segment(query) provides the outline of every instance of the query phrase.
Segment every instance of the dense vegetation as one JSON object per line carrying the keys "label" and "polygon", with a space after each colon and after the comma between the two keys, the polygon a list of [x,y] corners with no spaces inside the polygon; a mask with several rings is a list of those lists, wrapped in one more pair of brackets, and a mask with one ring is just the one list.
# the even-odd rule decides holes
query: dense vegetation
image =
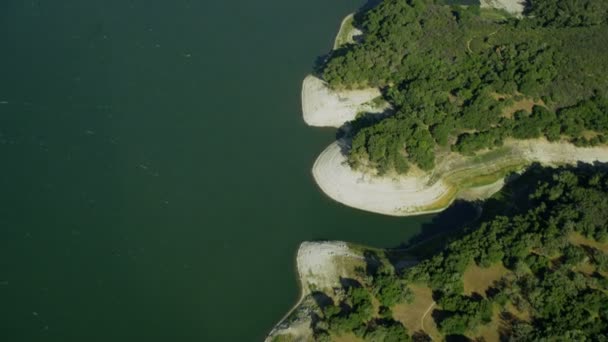
{"label": "dense vegetation", "polygon": [[[507,303],[511,303],[522,312],[528,312],[533,319],[517,322],[509,334],[525,340],[550,339],[582,340],[586,337],[601,340],[608,338],[608,253],[590,246],[572,244],[571,237],[577,233],[592,241],[608,243],[608,176],[604,173],[577,175],[567,170],[556,174],[550,179],[539,184],[527,200],[519,200],[524,206],[509,216],[498,216],[482,224],[469,234],[454,242],[442,253],[411,269],[406,277],[411,281],[420,281],[426,283],[433,289],[446,317],[440,323],[440,329],[446,334],[462,334],[490,321],[492,315],[491,302],[504,309]],[[463,295],[463,273],[473,263],[485,268],[500,263],[512,272],[487,291],[487,298],[481,299]],[[581,272],[583,264],[591,268],[590,272]]]}
{"label": "dense vegetation", "polygon": [[[319,341],[330,340],[330,333],[337,335],[352,333],[368,341],[409,341],[410,337],[407,330],[403,325],[392,318],[390,307],[400,302],[410,302],[413,298],[411,291],[405,286],[405,282],[397,277],[394,273],[387,270],[376,273],[367,277],[364,270],[360,270],[359,274],[363,280],[363,284],[353,279],[348,280],[343,289],[334,295],[337,299],[335,303],[331,300],[321,306],[322,316],[314,327],[315,339]],[[372,301],[372,297],[376,299],[380,305],[376,312]]]}
{"label": "dense vegetation", "polygon": [[[486,216],[474,228],[464,230],[459,237],[440,252],[413,267],[396,273],[391,266],[385,265],[374,271],[360,269],[354,277],[344,282],[344,288],[320,301],[319,317],[313,325],[317,340],[330,340],[330,336],[339,336],[352,333],[367,341],[409,341],[414,333],[421,339],[425,333],[418,331],[408,331],[392,312],[396,304],[412,303],[415,297],[410,288],[414,286],[430,288],[436,305],[432,315],[441,335],[433,338],[452,336],[476,336],[480,328],[492,322],[493,329],[500,330],[501,339],[519,341],[562,341],[604,341],[608,339],[608,173],[588,170],[565,170],[535,169],[498,197],[485,203]],[[499,267],[505,271],[481,293],[465,293],[463,280],[467,271],[474,266],[478,268],[478,275],[486,269]],[[411,320],[419,322],[421,317],[415,316]],[[536,187],[530,187],[530,182],[538,183]],[[406,315],[413,311],[406,309]]]}
{"label": "dense vegetation", "polygon": [[[377,120],[364,116],[352,123],[351,165],[377,168],[380,173],[408,171],[412,164],[426,171],[434,167],[436,153],[452,151],[468,155],[503,145],[507,139],[532,139],[563,140],[583,147],[608,143],[608,4],[605,0],[529,0],[524,19],[516,19],[500,11],[447,5],[441,0],[383,0],[378,6],[354,18],[365,35],[360,43],[344,46],[333,52],[321,70],[324,78],[334,88],[380,87],[396,114]],[[585,167],[556,170],[535,168],[483,205],[483,216],[472,227],[450,233],[453,241],[411,268],[397,267],[400,256],[413,250],[388,252],[374,268],[365,254],[367,269],[357,268],[351,279],[340,279],[342,286],[331,293],[315,292],[312,325],[315,340],[328,341],[337,336],[349,339],[351,334],[366,341],[438,340],[449,337],[485,337],[481,331],[499,333],[502,339],[514,341],[608,341],[608,173]],[[486,272],[496,277],[482,286],[476,278]],[[428,312],[435,326],[423,326]]]}
{"label": "dense vegetation", "polygon": [[332,53],[322,70],[322,77],[334,88],[382,87],[385,99],[395,108],[395,115],[358,130],[353,139],[349,159],[354,167],[365,165],[376,168],[381,174],[394,170],[401,173],[407,172],[412,163],[425,170],[433,169],[437,151],[453,151],[468,154],[502,145],[507,138],[526,139],[545,137],[550,140],[564,139],[581,146],[604,144],[608,133],[608,57],[608,2],[601,0],[532,0],[527,10],[529,17],[519,20],[495,10],[482,10],[477,6],[448,6],[437,0],[384,0],[376,7],[358,16],[355,23],[365,32],[362,43],[345,46]]}

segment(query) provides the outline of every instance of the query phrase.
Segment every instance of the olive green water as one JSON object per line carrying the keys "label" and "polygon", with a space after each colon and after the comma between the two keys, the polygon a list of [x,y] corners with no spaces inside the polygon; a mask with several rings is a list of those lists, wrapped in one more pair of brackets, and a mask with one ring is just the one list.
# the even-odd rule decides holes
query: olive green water
{"label": "olive green water", "polygon": [[294,303],[298,295],[293,258],[300,242],[315,239],[340,239],[378,246],[394,246],[419,233],[432,217],[397,219],[356,211],[329,200],[316,187],[309,172],[315,157],[332,141],[335,131],[305,127],[300,114],[300,85],[316,57],[329,50],[342,17],[361,5],[357,0],[261,1],[199,1],[89,0],[23,1],[5,0],[0,3],[0,153],[3,161],[0,170],[0,341],[259,341]]}

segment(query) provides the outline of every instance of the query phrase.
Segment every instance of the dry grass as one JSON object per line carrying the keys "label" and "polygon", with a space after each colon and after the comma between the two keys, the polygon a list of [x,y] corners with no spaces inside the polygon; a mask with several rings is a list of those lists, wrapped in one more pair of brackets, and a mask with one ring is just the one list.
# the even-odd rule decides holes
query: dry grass
{"label": "dry grass", "polygon": [[[499,308],[496,304],[493,308],[493,313],[492,320],[490,323],[480,326],[473,332],[468,333],[467,336],[473,340],[490,342],[491,341],[500,341],[501,331],[509,330],[513,323],[513,321],[503,316]],[[528,313],[518,311],[510,302],[505,308],[506,313],[510,314],[515,320],[530,322],[530,317]]]}
{"label": "dry grass", "polygon": [[531,322],[531,317],[529,312],[523,312],[517,309],[512,303],[508,303],[505,307],[505,310],[519,320],[527,322]]}
{"label": "dry grass", "polygon": [[596,272],[596,268],[594,265],[587,261],[575,266],[573,270],[581,273],[585,275],[591,275],[595,273]]}
{"label": "dry grass", "polygon": [[435,322],[432,317],[432,313],[433,309],[429,310],[435,303],[432,297],[432,293],[431,289],[425,286],[410,285],[410,289],[414,292],[415,298],[411,304],[397,304],[392,309],[394,319],[401,322],[408,330],[412,334],[419,331],[423,331],[435,340],[442,340],[442,339]]}
{"label": "dry grass", "polygon": [[527,113],[531,113],[532,109],[535,105],[539,105],[544,106],[544,104],[542,101],[536,102],[533,100],[528,98],[520,101],[516,101],[513,105],[508,107],[503,110],[503,116],[512,119],[515,112],[522,110],[526,111]]}
{"label": "dry grass", "polygon": [[485,341],[489,342],[494,341],[500,341],[500,328],[504,323],[500,316],[500,312],[495,305],[493,312],[492,322],[478,327],[474,333],[467,334],[471,339]]}
{"label": "dry grass", "polygon": [[589,130],[586,130],[582,132],[583,137],[587,139],[592,139],[600,135],[602,135],[598,132]]}
{"label": "dry grass", "polygon": [[[519,93],[515,95],[523,97],[521,100],[515,101],[512,105],[507,107],[503,109],[502,115],[506,118],[512,119],[515,112],[522,110],[527,111],[525,112],[531,113],[532,109],[535,105],[544,106],[546,107],[546,105],[542,100],[536,101],[532,98],[528,97],[524,97]],[[492,97],[497,100],[503,100],[508,99],[513,97],[509,95],[499,94],[492,94]]]}
{"label": "dry grass", "polygon": [[588,246],[599,250],[605,253],[608,253],[608,243],[602,243],[585,237],[579,233],[574,232],[576,233],[571,233],[568,238],[569,242],[570,242],[575,245],[580,246]]}
{"label": "dry grass", "polygon": [[507,275],[510,271],[504,267],[500,262],[488,268],[482,268],[474,264],[468,267],[465,272],[463,277],[464,287],[464,294],[470,295],[476,293],[486,297],[486,290],[492,286],[496,281],[500,280],[503,276]]}

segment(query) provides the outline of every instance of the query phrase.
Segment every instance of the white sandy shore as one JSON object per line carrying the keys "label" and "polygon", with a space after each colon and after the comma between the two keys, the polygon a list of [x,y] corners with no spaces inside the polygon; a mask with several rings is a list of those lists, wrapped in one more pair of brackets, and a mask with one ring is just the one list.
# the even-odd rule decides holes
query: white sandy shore
{"label": "white sandy shore", "polygon": [[358,113],[364,112],[369,113],[381,113],[388,108],[384,106],[377,107],[369,102],[382,95],[378,88],[373,88],[358,90],[351,90],[337,91],[331,90],[324,81],[314,76],[310,75],[304,79],[302,87],[302,107],[304,120],[309,126],[326,127],[340,127],[346,122],[354,120]]}
{"label": "white sandy shore", "polygon": [[491,8],[502,9],[516,16],[521,17],[524,11],[526,2],[525,0],[480,0],[481,8]]}
{"label": "white sandy shore", "polygon": [[[440,179],[434,183],[430,183],[430,173],[417,176],[401,176],[397,178],[379,177],[357,170],[353,170],[346,162],[347,158],[342,153],[338,142],[334,142],[322,152],[315,162],[312,172],[315,180],[323,192],[333,199],[345,205],[367,211],[394,216],[409,216],[441,211],[455,199],[460,194],[453,192],[453,186]],[[604,146],[588,148],[580,148],[568,143],[551,143],[545,140],[538,139],[529,141],[509,141],[509,145],[512,149],[510,155],[520,159],[522,163],[538,162],[545,165],[573,164],[579,162],[592,163],[597,161],[602,162],[608,162],[608,147]],[[499,191],[504,183],[497,182],[489,186],[479,187],[478,191],[467,189],[460,195],[466,199],[486,198]],[[437,208],[435,204],[445,196],[453,196],[441,202],[443,206]],[[441,160],[436,168],[441,168]],[[461,157],[463,161],[467,157]]]}
{"label": "white sandy shore", "polygon": [[403,176],[395,179],[384,177],[379,177],[354,170],[346,163],[346,157],[341,150],[338,142],[334,142],[318,157],[312,169],[312,173],[321,190],[331,198],[348,206],[385,215],[402,216],[414,214],[422,214],[419,208],[434,202],[443,196],[449,189],[441,180],[428,187],[429,177],[407,177]]}
{"label": "white sandy shore", "polygon": [[315,180],[323,192],[336,201],[355,208],[388,215],[403,216],[414,214],[422,214],[419,208],[434,202],[443,196],[450,188],[440,181],[428,187],[429,177],[403,177],[395,178],[379,177],[352,169],[346,162],[346,156],[342,154],[341,149],[338,142],[334,142],[322,152],[314,164],[312,172]]}
{"label": "white sandy shore", "polygon": [[279,335],[287,335],[295,341],[307,341],[312,340],[311,319],[310,313],[305,310],[297,313],[297,318],[288,321],[290,316],[297,310],[301,310],[303,301],[309,296],[313,289],[312,288],[329,292],[334,288],[342,287],[339,281],[340,277],[350,277],[346,269],[340,266],[346,260],[359,259],[363,260],[362,256],[352,251],[345,242],[335,241],[330,241],[326,242],[303,242],[299,247],[296,258],[298,275],[301,282],[301,295],[299,301],[279,323],[278,323],[265,340],[269,342],[275,337]]}
{"label": "white sandy shore", "polygon": [[297,255],[297,268],[299,276],[302,282],[302,293],[305,295],[311,292],[310,285],[317,289],[331,289],[335,287],[340,287],[339,278],[348,276],[346,270],[339,267],[336,259],[343,258],[350,258],[363,259],[363,257],[351,251],[346,243],[342,242],[303,242],[300,246]]}

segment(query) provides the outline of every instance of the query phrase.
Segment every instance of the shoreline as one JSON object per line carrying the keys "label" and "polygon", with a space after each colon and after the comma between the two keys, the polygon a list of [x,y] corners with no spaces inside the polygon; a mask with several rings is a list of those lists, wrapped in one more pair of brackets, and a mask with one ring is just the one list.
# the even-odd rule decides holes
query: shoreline
{"label": "shoreline", "polygon": [[503,148],[472,157],[451,153],[439,160],[433,172],[416,175],[410,174],[391,177],[379,176],[353,169],[346,163],[347,157],[342,153],[338,142],[334,142],[321,153],[315,162],[312,171],[316,183],[327,196],[343,205],[370,212],[393,216],[413,216],[439,212],[447,208],[457,199],[475,200],[486,199],[502,189],[505,176],[511,172],[521,172],[535,162],[547,166],[557,166],[566,164],[608,162],[608,146],[590,147],[577,147],[569,143],[551,143],[542,138],[533,140],[508,140]]}
{"label": "shoreline", "polygon": [[351,261],[355,260],[364,263],[364,258],[351,248],[348,243],[340,241],[326,241],[322,242],[304,242],[300,244],[296,253],[296,268],[300,284],[300,295],[298,300],[288,312],[273,328],[264,340],[270,342],[277,336],[286,335],[305,340],[313,336],[310,328],[311,312],[305,305],[314,289],[330,290],[341,285],[337,279],[350,273],[344,267],[340,267],[338,261]]}
{"label": "shoreline", "polygon": [[393,216],[402,216],[428,214],[443,210],[443,208],[431,209],[420,209],[431,203],[439,201],[450,192],[450,188],[440,180],[429,185],[430,175],[425,175],[421,177],[401,176],[393,178],[387,177],[379,177],[352,169],[346,162],[347,158],[342,152],[338,142],[334,142],[321,153],[313,165],[312,174],[318,186],[327,196],[338,202],[358,209]]}
{"label": "shoreline", "polygon": [[307,294],[305,294],[303,287],[303,280],[299,272],[297,255],[298,255],[301,244],[300,245],[295,253],[295,257],[293,261],[296,271],[296,276],[298,280],[298,290],[299,296],[296,302],[278,322],[274,324],[272,328],[264,340],[266,342],[272,342],[271,339],[275,336],[282,330],[281,327],[284,322],[301,306],[305,299]]}
{"label": "shoreline", "polygon": [[317,127],[332,127],[339,128],[347,122],[354,120],[359,113],[380,114],[391,108],[388,103],[376,104],[372,102],[383,95],[379,88],[370,88],[358,90],[347,90],[335,91],[329,88],[328,83],[315,76],[309,75],[303,79],[301,97],[303,118],[307,125]]}
{"label": "shoreline", "polygon": [[483,10],[483,8],[498,9],[503,10],[507,12],[512,15],[516,16],[518,18],[522,18],[524,13],[526,4],[526,0],[480,0],[480,6]]}
{"label": "shoreline", "polygon": [[336,36],[333,47],[333,50],[335,50],[346,44],[351,43],[355,43],[355,38],[363,33],[360,29],[357,28],[353,25],[355,13],[351,13],[342,20],[338,34]]}

